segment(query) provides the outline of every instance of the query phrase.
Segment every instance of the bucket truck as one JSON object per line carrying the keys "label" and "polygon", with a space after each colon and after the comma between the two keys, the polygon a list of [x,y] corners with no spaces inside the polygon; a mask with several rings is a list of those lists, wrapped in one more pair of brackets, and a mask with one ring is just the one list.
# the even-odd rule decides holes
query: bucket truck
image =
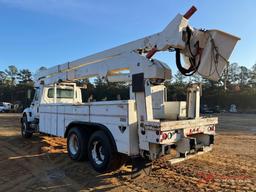
{"label": "bucket truck", "polygon": [[[45,133],[55,136],[67,138],[67,148],[69,157],[77,162],[88,158],[95,171],[106,172],[112,170],[118,165],[121,154],[131,157],[138,156],[152,160],[169,153],[171,148],[176,150],[177,157],[173,161],[182,160],[194,155],[201,151],[206,151],[211,148],[214,142],[215,128],[218,121],[215,117],[210,118],[200,117],[200,89],[199,85],[193,85],[188,88],[186,101],[167,101],[165,81],[171,78],[171,69],[163,62],[152,57],[158,52],[171,51],[176,52],[176,64],[181,73],[185,75],[192,75],[196,73],[208,79],[215,80],[219,79],[239,38],[218,30],[200,30],[192,27],[188,24],[188,20],[197,9],[193,7],[184,15],[179,14],[160,32],[71,62],[55,66],[38,72],[35,77],[35,95],[30,107],[24,110],[21,122],[21,133],[23,137],[29,138],[36,132]],[[82,102],[81,87],[76,85],[75,80],[92,77],[98,77],[109,82],[127,82],[130,86],[130,99],[113,101],[94,101]],[[183,66],[180,60],[182,54],[187,66]]]}

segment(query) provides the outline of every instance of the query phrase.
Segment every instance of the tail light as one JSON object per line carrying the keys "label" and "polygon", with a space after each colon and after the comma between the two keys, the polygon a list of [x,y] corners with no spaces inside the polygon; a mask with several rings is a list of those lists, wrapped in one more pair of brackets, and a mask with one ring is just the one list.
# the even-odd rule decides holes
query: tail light
{"label": "tail light", "polygon": [[168,132],[170,133],[162,133],[161,136],[161,141],[168,139],[171,139],[173,136],[172,132]]}
{"label": "tail light", "polygon": [[168,134],[167,133],[163,133],[162,136],[162,140],[166,140],[168,138]]}

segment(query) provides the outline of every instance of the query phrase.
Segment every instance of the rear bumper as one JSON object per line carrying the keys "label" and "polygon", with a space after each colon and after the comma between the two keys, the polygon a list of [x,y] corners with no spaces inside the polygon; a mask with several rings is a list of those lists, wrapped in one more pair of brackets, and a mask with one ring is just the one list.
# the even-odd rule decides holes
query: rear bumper
{"label": "rear bumper", "polygon": [[[184,138],[192,138],[194,137],[200,141],[203,136],[200,135],[215,135],[215,130],[217,122],[218,124],[218,119],[216,118],[200,118],[198,119],[189,120],[171,121],[147,122],[146,122],[144,126],[147,137],[148,142],[157,144],[170,145],[174,144],[178,142]],[[210,137],[208,138],[214,138],[212,137],[208,136]],[[208,141],[211,143],[213,142]]]}
{"label": "rear bumper", "polygon": [[148,130],[157,130],[166,131],[179,129],[190,128],[195,128],[207,125],[213,125],[218,124],[218,118],[216,117],[213,117],[209,118],[202,118],[185,120],[169,121],[148,121],[144,123],[144,128]]}

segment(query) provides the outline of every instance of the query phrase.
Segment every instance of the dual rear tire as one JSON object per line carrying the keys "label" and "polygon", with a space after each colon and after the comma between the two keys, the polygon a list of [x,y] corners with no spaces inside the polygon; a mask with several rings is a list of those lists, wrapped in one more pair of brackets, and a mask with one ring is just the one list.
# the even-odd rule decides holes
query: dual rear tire
{"label": "dual rear tire", "polygon": [[121,159],[119,154],[114,150],[114,147],[109,138],[104,131],[100,130],[93,133],[89,136],[85,130],[81,129],[75,127],[70,130],[67,139],[67,143],[68,153],[71,158],[76,161],[80,161],[82,160],[89,159],[90,163],[94,169],[98,172],[103,173],[111,171],[120,167],[121,163]]}
{"label": "dual rear tire", "polygon": [[82,161],[86,159],[87,158],[87,154],[86,149],[87,148],[88,136],[85,131],[76,127],[73,127],[69,132],[67,138],[67,147],[68,153],[71,159],[77,161]]}

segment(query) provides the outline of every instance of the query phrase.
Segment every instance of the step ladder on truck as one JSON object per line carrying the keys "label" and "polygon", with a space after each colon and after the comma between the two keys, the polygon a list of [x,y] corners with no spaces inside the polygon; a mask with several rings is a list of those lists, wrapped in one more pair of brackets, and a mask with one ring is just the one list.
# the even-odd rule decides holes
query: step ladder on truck
{"label": "step ladder on truck", "polygon": [[[211,148],[214,142],[215,128],[218,121],[216,117],[210,118],[200,117],[200,86],[195,84],[189,87],[187,93],[187,101],[167,101],[165,81],[171,78],[171,70],[168,65],[152,57],[156,52],[171,51],[176,51],[176,66],[183,75],[192,75],[196,73],[207,79],[218,81],[228,63],[229,58],[239,38],[218,30],[199,30],[190,26],[188,20],[196,10],[194,6],[184,15],[178,14],[167,26],[163,31],[77,60],[52,67],[38,72],[35,77],[35,95],[30,107],[24,110],[21,121],[22,125],[21,132],[23,137],[29,138],[36,132],[45,133],[55,136],[67,138],[68,153],[71,159],[78,161],[88,158],[93,168],[99,172],[106,172],[114,169],[119,165],[120,154],[130,157],[138,156],[152,160],[169,153],[171,148],[175,148],[177,155],[173,162],[178,161],[192,155],[196,155],[201,150]],[[98,77],[109,82],[127,82],[130,86],[130,100],[82,102],[81,88],[74,81],[83,78]],[[184,56],[187,67],[183,67],[180,60],[180,55]]]}

